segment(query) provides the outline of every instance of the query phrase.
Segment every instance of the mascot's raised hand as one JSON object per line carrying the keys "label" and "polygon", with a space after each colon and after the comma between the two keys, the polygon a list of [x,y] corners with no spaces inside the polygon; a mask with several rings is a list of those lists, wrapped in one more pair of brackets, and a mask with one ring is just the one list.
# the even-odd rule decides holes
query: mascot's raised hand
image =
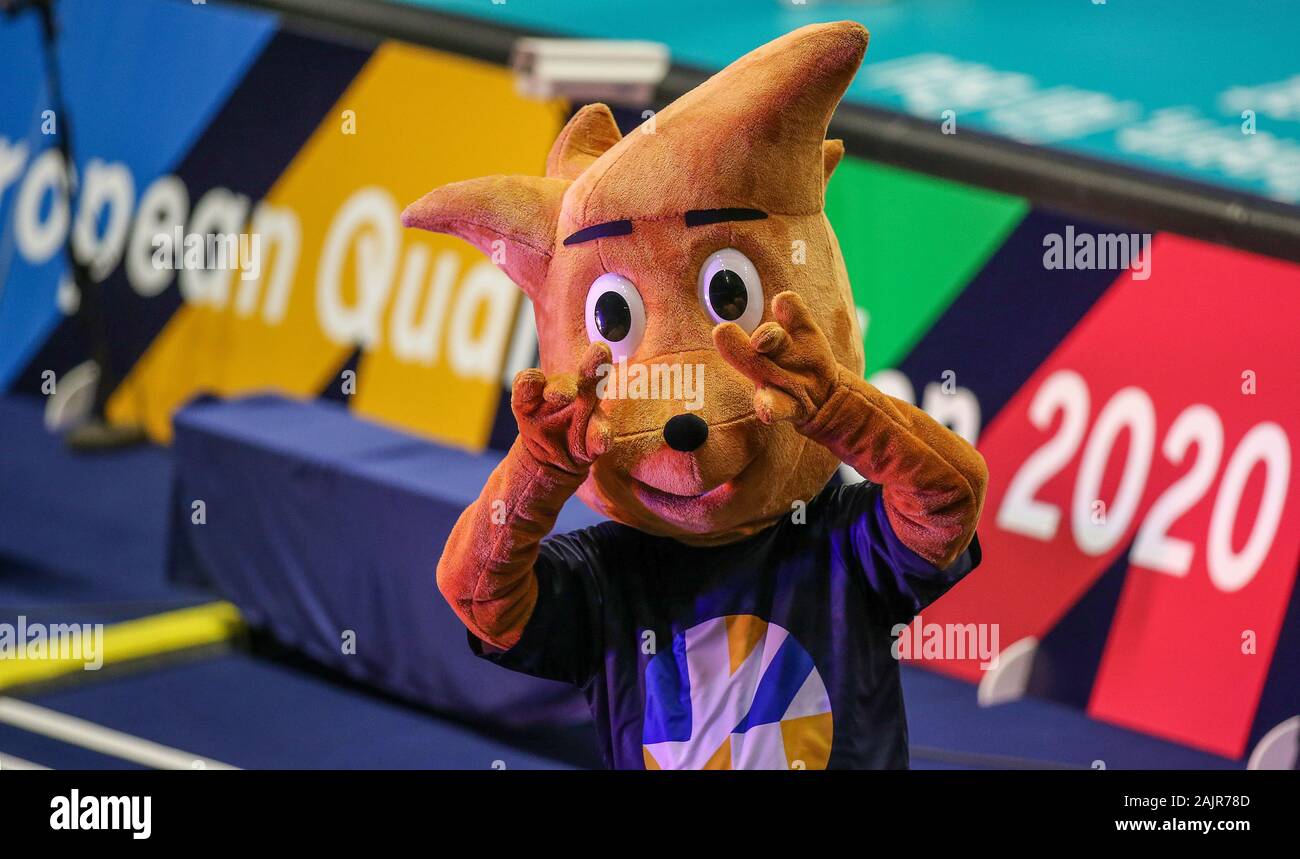
{"label": "mascot's raised hand", "polygon": [[597,411],[597,389],[603,373],[608,371],[611,359],[610,350],[604,342],[594,342],[587,348],[576,375],[560,374],[548,379],[541,370],[534,368],[518,372],[512,387],[511,406],[519,428],[520,440],[535,461],[575,476],[585,476],[592,463],[608,447],[610,435],[607,423]]}
{"label": "mascot's raised hand", "polygon": [[725,359],[755,385],[754,410],[760,420],[767,424],[782,420],[804,421],[814,416],[828,398],[836,380],[839,366],[830,343],[797,293],[787,291],[776,296],[770,304],[774,320],[762,324],[749,336],[734,322],[721,323],[714,331],[714,342]]}

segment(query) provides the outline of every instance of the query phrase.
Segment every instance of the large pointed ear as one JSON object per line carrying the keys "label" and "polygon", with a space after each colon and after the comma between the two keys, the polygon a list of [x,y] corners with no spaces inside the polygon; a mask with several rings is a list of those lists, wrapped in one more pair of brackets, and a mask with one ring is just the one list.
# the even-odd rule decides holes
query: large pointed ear
{"label": "large pointed ear", "polygon": [[604,104],[597,103],[584,106],[571,118],[555,141],[547,159],[546,176],[570,180],[574,179],[602,154],[619,142],[622,136],[610,109]]}
{"label": "large pointed ear", "polygon": [[541,285],[552,255],[562,197],[569,183],[558,179],[513,175],[484,177],[450,184],[434,190],[406,208],[401,217],[403,225],[457,236],[469,242],[483,252],[532,298]]}
{"label": "large pointed ear", "polygon": [[828,184],[833,173],[840,162],[845,152],[844,142],[839,139],[828,139],[823,141],[822,146],[824,184]]}
{"label": "large pointed ear", "polygon": [[806,26],[750,52],[656,114],[654,134],[631,133],[572,182],[565,214],[576,213],[572,223],[564,222],[562,232],[628,218],[630,213],[645,219],[678,217],[687,210],[740,207],[790,215],[806,215],[823,212],[827,157],[823,142],[831,116],[863,60],[869,38],[866,28],[851,21]]}

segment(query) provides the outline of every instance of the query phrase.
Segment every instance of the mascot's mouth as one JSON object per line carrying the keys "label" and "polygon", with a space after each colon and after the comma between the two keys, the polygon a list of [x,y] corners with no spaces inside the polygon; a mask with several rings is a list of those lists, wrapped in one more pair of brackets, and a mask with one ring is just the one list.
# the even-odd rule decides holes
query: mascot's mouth
{"label": "mascot's mouth", "polygon": [[632,484],[633,491],[640,501],[647,506],[658,504],[678,504],[691,501],[707,501],[715,503],[725,502],[736,492],[741,482],[750,472],[757,459],[755,454],[736,473],[713,486],[694,493],[677,493],[662,489],[629,473],[628,477]]}
{"label": "mascot's mouth", "polygon": [[[641,504],[648,508],[672,508],[703,503],[709,508],[716,508],[728,502],[750,475],[762,470],[754,467],[765,445],[758,443],[741,444],[730,456],[715,447],[722,436],[740,433],[739,438],[754,438],[743,433],[758,422],[757,416],[751,411],[708,423],[708,439],[697,450],[683,451],[673,449],[664,436],[662,427],[619,434],[615,436],[615,444],[633,442],[635,452],[628,450],[631,461],[625,460],[618,469],[618,478]],[[731,466],[739,460],[739,467]]]}

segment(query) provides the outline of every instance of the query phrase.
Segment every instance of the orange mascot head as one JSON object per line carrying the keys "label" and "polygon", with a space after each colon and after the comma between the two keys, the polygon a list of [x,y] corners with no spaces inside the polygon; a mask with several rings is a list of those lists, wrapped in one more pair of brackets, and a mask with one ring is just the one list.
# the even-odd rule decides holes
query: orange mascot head
{"label": "orange mascot head", "polygon": [[605,105],[587,105],[568,122],[549,153],[545,176],[493,176],[456,183],[433,191],[406,209],[404,224],[462,237],[490,255],[531,299],[536,317],[543,372],[574,373],[592,341],[608,343],[611,354],[599,410],[611,433],[608,449],[594,464],[578,494],[601,514],[641,530],[701,545],[731,542],[760,530],[821,490],[838,464],[835,456],[784,421],[763,422],[755,412],[755,385],[723,359],[714,343],[714,329],[732,321],[749,333],[773,317],[772,298],[788,290],[801,296],[844,367],[861,374],[863,362],[861,339],[841,252],[824,211],[824,187],[843,152],[842,142],[824,139],[831,115],[864,57],[869,34],[855,22],[805,26],[744,56],[623,137]]}

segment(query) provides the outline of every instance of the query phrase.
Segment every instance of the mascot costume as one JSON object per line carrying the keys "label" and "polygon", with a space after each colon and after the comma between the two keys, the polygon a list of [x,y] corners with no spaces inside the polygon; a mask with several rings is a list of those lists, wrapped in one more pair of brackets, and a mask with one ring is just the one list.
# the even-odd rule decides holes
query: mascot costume
{"label": "mascot costume", "polygon": [[[532,299],[539,337],[541,368],[520,372],[511,391],[519,437],[449,537],[437,570],[437,586],[469,630],[474,652],[511,669],[578,685],[589,701],[606,761],[616,769],[907,767],[907,731],[892,633],[979,563],[975,529],[984,497],[986,466],[974,448],[914,406],[883,394],[864,380],[862,343],[842,254],[823,210],[825,185],[844,151],[841,141],[824,139],[832,113],[864,57],[869,34],[854,22],[800,28],[736,61],[624,137],[604,104],[587,105],[568,122],[548,155],[545,177],[494,175],[437,188],[405,210],[403,224],[462,237],[488,254]],[[610,522],[548,538],[560,509],[575,493]],[[859,471],[865,482],[827,486],[841,460]],[[696,381],[702,396],[681,393],[683,378]]]}

